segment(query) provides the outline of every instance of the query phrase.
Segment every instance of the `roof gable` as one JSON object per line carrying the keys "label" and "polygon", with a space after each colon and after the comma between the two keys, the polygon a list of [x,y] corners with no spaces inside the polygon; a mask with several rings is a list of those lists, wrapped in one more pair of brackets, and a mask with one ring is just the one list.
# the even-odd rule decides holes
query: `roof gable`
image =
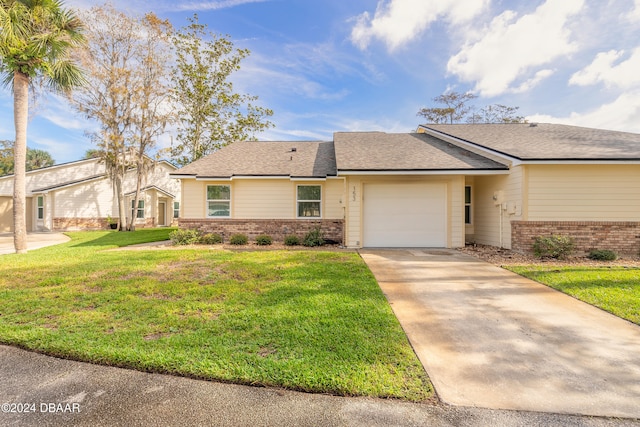
{"label": "roof gable", "polygon": [[521,124],[480,124],[422,125],[422,129],[432,135],[442,134],[521,160],[636,160],[640,160],[640,134],[557,124],[543,124],[525,123]]}

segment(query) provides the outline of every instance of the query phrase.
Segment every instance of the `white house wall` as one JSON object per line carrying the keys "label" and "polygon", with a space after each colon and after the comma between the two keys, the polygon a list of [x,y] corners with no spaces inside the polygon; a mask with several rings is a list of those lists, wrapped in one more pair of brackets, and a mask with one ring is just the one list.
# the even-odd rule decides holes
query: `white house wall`
{"label": "white house wall", "polygon": [[[26,187],[27,193],[31,193],[35,189],[48,187],[62,183],[69,182],[104,173],[105,169],[103,164],[99,163],[97,159],[89,160],[54,166],[27,172],[26,177]],[[13,191],[13,175],[0,178],[0,195],[12,195]]]}

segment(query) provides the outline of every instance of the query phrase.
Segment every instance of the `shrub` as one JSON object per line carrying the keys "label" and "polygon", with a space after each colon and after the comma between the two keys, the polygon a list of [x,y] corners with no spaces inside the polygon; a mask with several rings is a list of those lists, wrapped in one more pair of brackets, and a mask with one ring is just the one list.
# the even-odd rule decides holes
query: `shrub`
{"label": "shrub", "polygon": [[233,245],[246,245],[248,242],[248,237],[244,234],[235,234],[230,237],[229,243]]}
{"label": "shrub", "polygon": [[617,259],[617,254],[614,252],[610,250],[593,250],[588,254],[588,258],[593,260],[606,261],[612,261]]}
{"label": "shrub", "polygon": [[209,233],[200,237],[199,242],[199,243],[207,245],[211,245],[223,243],[223,239],[221,235],[216,233]]}
{"label": "shrub", "polygon": [[295,246],[300,245],[300,238],[296,235],[286,235],[284,239],[284,244],[287,246]]}
{"label": "shrub", "polygon": [[305,236],[303,240],[303,245],[308,247],[321,246],[325,244],[325,242],[323,239],[322,233],[319,227],[317,227],[312,230],[308,232]]}
{"label": "shrub", "polygon": [[256,244],[259,245],[264,246],[273,244],[272,243],[272,237],[268,235],[264,234],[260,235],[258,235],[255,239]]}
{"label": "shrub", "polygon": [[565,259],[573,252],[574,246],[573,240],[570,236],[564,235],[552,235],[550,236],[540,236],[536,237],[533,247],[534,253],[537,257],[546,258]]}
{"label": "shrub", "polygon": [[169,236],[170,240],[172,241],[174,245],[187,245],[194,244],[198,242],[200,238],[199,234],[197,230],[189,229],[179,229],[170,233]]}

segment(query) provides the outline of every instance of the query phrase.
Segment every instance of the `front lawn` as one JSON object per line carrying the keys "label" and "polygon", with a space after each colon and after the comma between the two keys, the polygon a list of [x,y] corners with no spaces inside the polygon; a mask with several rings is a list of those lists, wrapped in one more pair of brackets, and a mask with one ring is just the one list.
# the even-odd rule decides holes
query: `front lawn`
{"label": "front lawn", "polygon": [[569,266],[504,266],[509,270],[554,288],[637,324],[640,324],[640,269],[636,268],[616,267],[591,267]]}
{"label": "front lawn", "polygon": [[139,230],[133,233],[101,232],[68,233],[73,240],[65,244],[42,249],[23,255],[0,256],[0,342],[59,356],[109,365],[246,384],[277,386],[298,390],[346,395],[390,397],[422,401],[432,396],[430,383],[383,295],[363,261],[354,253],[310,251],[281,251],[239,252],[195,249],[171,250],[104,251],[110,248],[166,238],[170,230]]}

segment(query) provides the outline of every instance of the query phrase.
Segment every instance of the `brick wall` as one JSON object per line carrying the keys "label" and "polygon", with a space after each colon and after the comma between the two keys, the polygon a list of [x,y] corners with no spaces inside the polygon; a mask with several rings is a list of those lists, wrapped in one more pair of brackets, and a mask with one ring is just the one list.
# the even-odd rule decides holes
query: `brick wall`
{"label": "brick wall", "polygon": [[585,254],[594,249],[606,249],[611,250],[619,254],[636,255],[640,254],[640,222],[615,222],[593,221],[511,221],[512,239],[512,249],[519,252],[532,252],[532,246],[537,236],[568,235],[574,239],[576,254]]}
{"label": "brick wall", "polygon": [[[110,229],[106,218],[79,218],[53,217],[53,230],[56,231],[79,230],[91,230]],[[146,218],[143,222],[136,222],[136,228],[140,228],[155,227],[155,218]]]}
{"label": "brick wall", "polygon": [[317,227],[321,229],[325,240],[342,244],[344,232],[344,220],[294,220],[272,219],[267,220],[261,219],[187,219],[179,218],[179,227],[186,229],[196,229],[202,233],[217,233],[221,235],[226,242],[231,235],[240,233],[248,236],[250,240],[261,234],[268,234],[276,241],[283,241],[286,235],[294,234],[302,238],[308,232]]}
{"label": "brick wall", "polygon": [[57,231],[74,230],[91,230],[104,229],[108,228],[107,222],[106,218],[77,218],[57,217],[53,217],[53,230]]}

